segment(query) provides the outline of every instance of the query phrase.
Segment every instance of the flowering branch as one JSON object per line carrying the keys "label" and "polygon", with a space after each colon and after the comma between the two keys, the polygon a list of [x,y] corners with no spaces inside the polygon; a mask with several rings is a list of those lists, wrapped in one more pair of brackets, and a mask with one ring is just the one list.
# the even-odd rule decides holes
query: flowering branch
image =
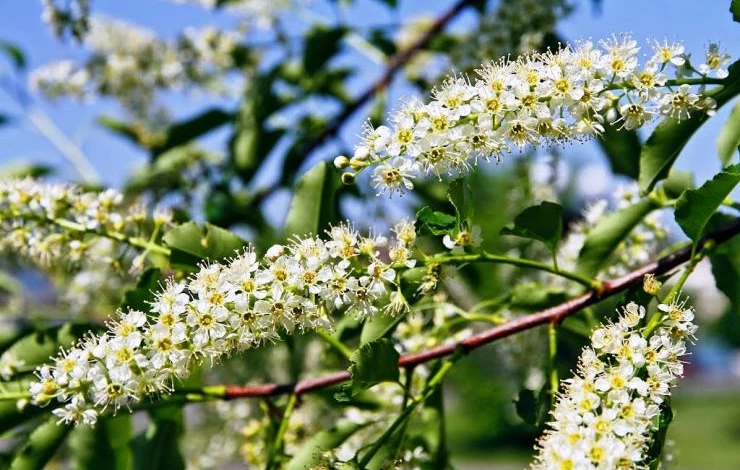
{"label": "flowering branch", "polygon": [[[448,344],[421,352],[402,356],[399,361],[399,367],[411,367],[450,355],[459,350],[468,352],[497,340],[546,323],[558,323],[568,316],[598,302],[639,284],[647,274],[660,275],[669,272],[692,258],[692,246],[687,246],[616,279],[604,282],[601,291],[594,290],[558,305],[511,321],[479,333],[459,342]],[[266,384],[251,386],[225,386],[222,399],[230,399],[273,396],[289,393],[299,395],[338,384],[350,379],[349,371],[341,371],[323,377],[305,380],[291,384]],[[702,248],[712,244],[717,245],[723,244],[740,233],[740,218],[726,227],[705,236],[697,245]]]}

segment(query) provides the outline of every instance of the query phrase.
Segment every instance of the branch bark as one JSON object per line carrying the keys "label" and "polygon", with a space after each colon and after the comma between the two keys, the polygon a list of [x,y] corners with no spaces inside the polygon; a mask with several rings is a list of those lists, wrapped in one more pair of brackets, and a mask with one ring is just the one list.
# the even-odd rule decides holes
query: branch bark
{"label": "branch bark", "polygon": [[[455,343],[441,346],[417,353],[402,356],[399,361],[399,367],[408,368],[450,355],[459,350],[466,353],[497,340],[546,323],[559,323],[568,316],[598,302],[639,284],[646,274],[662,275],[689,261],[692,255],[692,246],[689,245],[644,266],[621,277],[605,282],[600,290],[593,290],[556,306],[516,319],[502,325],[494,327]],[[304,380],[296,383],[276,384],[266,384],[251,386],[226,386],[223,400],[251,397],[266,397],[292,393],[299,396],[305,393],[335,385],[350,380],[350,374],[346,370],[318,378]],[[728,226],[705,236],[698,244],[698,248],[704,248],[708,244],[721,245],[740,233],[740,217]]]}

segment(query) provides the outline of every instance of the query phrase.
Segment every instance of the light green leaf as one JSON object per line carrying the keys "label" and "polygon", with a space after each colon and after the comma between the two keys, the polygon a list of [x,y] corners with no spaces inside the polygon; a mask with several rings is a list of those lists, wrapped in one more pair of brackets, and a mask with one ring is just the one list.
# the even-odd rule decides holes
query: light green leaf
{"label": "light green leaf", "polygon": [[351,377],[351,382],[342,387],[341,391],[336,394],[337,401],[346,401],[353,395],[382,382],[397,382],[399,378],[398,360],[400,356],[388,338],[381,338],[362,345],[350,355],[350,364],[349,370]]}
{"label": "light green leaf", "polygon": [[703,235],[705,227],[712,216],[738,183],[740,183],[740,163],[727,168],[705,183],[700,188],[687,190],[680,196],[677,202],[674,214],[676,221],[687,236],[696,241]]}
{"label": "light green leaf", "polygon": [[597,141],[606,155],[610,163],[613,172],[617,174],[621,174],[636,180],[639,174],[640,155],[642,144],[636,130],[619,129],[618,126],[606,124],[604,132],[599,137]]}
{"label": "light green leaf", "polygon": [[[0,400],[0,435],[13,428],[47,411],[48,410],[35,406],[26,406],[20,411],[15,400]],[[0,382],[0,393],[8,394],[19,393],[28,393],[31,379],[24,379],[7,382]]]}
{"label": "light green leaf", "polygon": [[519,214],[515,218],[513,226],[503,228],[500,233],[506,235],[513,235],[538,240],[542,242],[554,253],[562,234],[563,227],[562,222],[563,207],[558,204],[546,201],[538,205],[526,208]]}
{"label": "light green leaf", "polygon": [[57,425],[57,417],[50,418],[31,433],[28,439],[21,448],[15,455],[10,466],[10,470],[42,470],[55,453],[67,436],[72,428],[62,425]]}
{"label": "light green leaf", "polygon": [[694,188],[693,173],[689,172],[679,171],[673,168],[662,185],[663,190],[666,196],[672,199],[678,198],[686,190]]}
{"label": "light green leaf", "polygon": [[650,212],[660,206],[650,198],[646,198],[636,203],[601,218],[588,234],[583,247],[580,252],[576,267],[576,271],[580,274],[591,277],[596,275],[608,262],[612,254],[621,241],[625,239],[635,226],[639,224]]}
{"label": "light green leaf", "polygon": [[434,235],[444,235],[448,233],[452,230],[457,227],[458,223],[457,217],[438,211],[433,210],[427,206],[424,206],[417,212],[416,217],[421,226],[425,228]]}
{"label": "light green leaf", "polygon": [[[640,166],[639,185],[642,192],[646,193],[652,189],[658,181],[665,178],[681,151],[697,129],[710,117],[703,111],[692,112],[688,119],[677,120],[666,118],[656,128],[643,146],[640,158]],[[732,99],[740,90],[740,62],[736,62],[729,67],[730,74],[725,80],[725,85],[718,88],[710,94],[717,104],[718,108]]]}
{"label": "light green leaf", "polygon": [[305,470],[313,467],[321,463],[321,455],[325,452],[333,449],[339,446],[353,434],[368,424],[342,423],[319,432],[302,445],[301,449],[296,453],[286,465],[285,470]]}
{"label": "light green leaf", "polygon": [[723,165],[726,166],[730,164],[733,156],[740,152],[740,103],[736,104],[724,125],[719,135],[717,142],[717,150]]}
{"label": "light green leaf", "polygon": [[284,231],[285,237],[313,234],[318,234],[336,219],[336,196],[338,188],[338,184],[330,164],[326,162],[321,162],[307,172],[298,180],[287,216]]}
{"label": "light green leaf", "polygon": [[69,445],[72,455],[71,470],[97,470],[101,469],[112,470],[130,470],[133,456],[130,448],[132,419],[130,414],[122,414],[116,417],[100,419],[94,428],[87,426],[79,426],[70,434]]}
{"label": "light green leaf", "polygon": [[69,323],[60,326],[42,329],[31,333],[16,341],[13,345],[8,348],[8,353],[13,355],[17,360],[22,361],[28,367],[39,365],[48,362],[49,357],[56,355],[60,348],[67,348],[73,345],[79,338],[92,329],[91,325],[83,324],[73,324]]}
{"label": "light green leaf", "polygon": [[237,235],[225,229],[206,223],[205,231],[194,222],[189,222],[170,229],[164,236],[163,241],[173,250],[170,259],[173,264],[186,269],[195,267],[203,260],[218,261],[235,255],[240,248],[247,244]]}
{"label": "light green leaf", "polygon": [[458,221],[458,225],[464,221],[473,219],[474,206],[471,186],[470,186],[463,177],[456,179],[450,184],[448,192],[448,199],[455,208]]}
{"label": "light green leaf", "polygon": [[360,336],[360,344],[363,345],[377,340],[386,336],[391,333],[403,318],[403,315],[381,315],[372,316],[365,321]]}
{"label": "light green leaf", "polygon": [[[740,317],[740,235],[735,237],[720,245],[710,251],[709,256],[712,267],[712,271],[716,286],[719,290],[727,296],[730,301],[732,307],[731,312],[727,315],[734,315]],[[707,225],[707,230],[714,231],[725,227],[737,219],[722,213],[715,213],[712,217]]]}

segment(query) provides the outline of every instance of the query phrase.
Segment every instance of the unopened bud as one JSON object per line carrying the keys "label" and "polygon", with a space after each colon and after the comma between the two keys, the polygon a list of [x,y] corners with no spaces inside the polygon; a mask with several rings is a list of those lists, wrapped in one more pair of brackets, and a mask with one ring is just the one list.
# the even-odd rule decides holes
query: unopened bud
{"label": "unopened bud", "polygon": [[338,169],[342,169],[346,167],[350,164],[350,160],[345,156],[341,155],[336,157],[333,161],[334,166]]}
{"label": "unopened bud", "polygon": [[363,167],[367,166],[367,163],[363,160],[358,159],[356,158],[352,158],[349,162],[349,166],[350,166],[352,170],[357,171],[363,168]]}
{"label": "unopened bud", "polygon": [[341,176],[341,180],[344,185],[350,185],[354,184],[356,176],[354,173],[348,172],[344,172]]}
{"label": "unopened bud", "polygon": [[656,296],[660,291],[662,285],[653,274],[648,274],[644,276],[643,284],[643,288],[646,293],[652,296]]}

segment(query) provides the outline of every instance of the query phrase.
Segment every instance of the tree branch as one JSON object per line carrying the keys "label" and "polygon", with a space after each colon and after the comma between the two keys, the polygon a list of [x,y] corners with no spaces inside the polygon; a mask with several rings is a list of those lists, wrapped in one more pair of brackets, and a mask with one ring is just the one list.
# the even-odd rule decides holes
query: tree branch
{"label": "tree branch", "polygon": [[[402,356],[399,361],[399,367],[410,367],[451,355],[456,351],[469,352],[497,340],[546,323],[558,323],[568,316],[603,299],[610,297],[640,283],[646,274],[663,275],[691,259],[693,246],[687,246],[623,276],[603,283],[603,287],[598,291],[594,290],[558,305],[533,314],[518,318],[499,326],[494,327],[460,341],[420,352]],[[299,396],[306,393],[341,383],[350,379],[349,371],[341,371],[323,377],[304,380],[296,383],[280,384],[265,384],[253,386],[225,386],[223,399],[232,399],[250,397],[264,397],[292,393]],[[734,222],[724,228],[705,236],[698,244],[698,248],[703,248],[710,244],[719,245],[740,234],[740,218],[736,218]]]}

